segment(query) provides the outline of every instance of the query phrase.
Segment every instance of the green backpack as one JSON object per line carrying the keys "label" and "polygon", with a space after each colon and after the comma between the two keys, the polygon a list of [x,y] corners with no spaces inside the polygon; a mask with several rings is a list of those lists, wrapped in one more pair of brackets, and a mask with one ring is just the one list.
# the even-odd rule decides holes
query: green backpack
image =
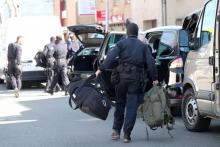
{"label": "green backpack", "polygon": [[[153,86],[149,91],[145,93],[144,98],[144,103],[140,106],[139,111],[141,111],[143,119],[146,124],[146,125],[150,127],[150,129],[155,130],[159,127],[163,128],[165,125],[168,131],[168,133],[172,138],[172,136],[169,131],[173,129],[173,124],[174,126],[175,121],[173,117],[170,112],[169,101],[169,100],[166,96],[166,94],[164,88],[161,86]],[[147,128],[146,127],[147,134],[149,139]]]}

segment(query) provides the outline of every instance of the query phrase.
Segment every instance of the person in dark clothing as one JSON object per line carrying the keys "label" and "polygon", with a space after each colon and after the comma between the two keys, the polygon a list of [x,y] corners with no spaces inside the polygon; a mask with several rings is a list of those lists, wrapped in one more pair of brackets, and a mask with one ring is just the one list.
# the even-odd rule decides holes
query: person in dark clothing
{"label": "person in dark clothing", "polygon": [[[126,29],[127,31],[128,26],[130,23],[134,23],[134,22],[133,18],[130,17],[126,18],[126,19],[124,23]],[[127,38],[128,37],[127,34],[126,34],[122,36],[121,39],[122,40]]]}
{"label": "person in dark clothing", "polygon": [[56,39],[54,47],[54,52],[53,56],[54,56],[56,63],[55,68],[55,72],[50,88],[49,93],[53,94],[54,90],[54,88],[58,82],[59,78],[60,76],[62,81],[62,82],[64,86],[65,94],[67,94],[66,91],[66,87],[69,83],[69,80],[67,74],[67,62],[66,58],[67,54],[67,45],[62,41],[62,37],[60,36],[56,36]]}
{"label": "person in dark clothing", "polygon": [[[52,80],[54,76],[54,64],[55,60],[53,56],[54,52],[55,39],[56,38],[52,36],[50,39],[50,43],[46,45],[45,44],[44,50],[43,52],[46,58],[47,62],[47,80],[46,91],[48,92],[52,82]],[[61,89],[58,83],[57,82],[55,89],[56,87],[56,91],[62,90]]]}
{"label": "person in dark clothing", "polygon": [[22,86],[21,79],[22,70],[21,67],[21,62],[22,50],[21,46],[23,41],[23,37],[22,36],[18,36],[16,42],[14,43],[10,43],[8,46],[8,52],[7,56],[8,62],[8,73],[11,80],[11,83],[12,87],[15,91],[15,97],[18,98],[19,96],[19,92]]}
{"label": "person in dark clothing", "polygon": [[[111,68],[117,56],[119,59],[119,64],[116,68],[119,75],[119,80],[116,86],[116,93],[117,97],[114,118],[113,128],[112,139],[117,141],[120,137],[120,133],[123,125],[124,125],[123,129],[124,133],[124,143],[129,143],[131,140],[130,136],[134,126],[136,119],[136,114],[138,107],[143,101],[144,92],[143,87],[145,79],[146,70],[149,71],[149,75],[152,79],[154,84],[158,84],[157,75],[157,70],[155,65],[155,61],[152,56],[148,48],[148,46],[137,39],[138,33],[138,26],[134,23],[130,23],[127,28],[127,38],[118,42],[115,47],[107,56],[107,57],[99,67],[99,69],[95,72],[97,77],[101,72]],[[123,116],[126,111],[125,117]]]}

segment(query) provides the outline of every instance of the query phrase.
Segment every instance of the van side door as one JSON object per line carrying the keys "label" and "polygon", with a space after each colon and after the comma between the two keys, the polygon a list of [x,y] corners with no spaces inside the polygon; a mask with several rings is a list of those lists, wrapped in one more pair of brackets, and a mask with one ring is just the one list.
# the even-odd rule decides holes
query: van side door
{"label": "van side door", "polygon": [[212,107],[217,116],[220,116],[220,80],[219,75],[220,65],[219,58],[220,54],[219,50],[220,46],[220,2],[218,2],[218,8],[216,22],[216,28],[215,39],[215,43],[214,48],[215,46],[214,54],[215,60],[214,64],[215,68],[214,67],[215,75],[214,81],[215,83],[215,95],[214,100],[215,100],[213,104],[213,107]]}

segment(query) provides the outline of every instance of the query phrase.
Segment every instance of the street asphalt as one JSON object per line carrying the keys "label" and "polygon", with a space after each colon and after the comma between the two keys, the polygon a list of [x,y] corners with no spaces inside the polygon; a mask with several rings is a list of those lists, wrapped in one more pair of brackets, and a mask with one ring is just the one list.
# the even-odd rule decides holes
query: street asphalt
{"label": "street asphalt", "polygon": [[21,91],[20,98],[14,98],[13,91],[6,90],[4,85],[0,85],[0,147],[124,147],[122,146],[131,147],[206,147],[220,147],[220,120],[213,120],[209,132],[199,132],[201,133],[190,132],[186,130],[182,122],[181,117],[176,117],[175,129],[171,132],[174,138],[170,138],[166,129],[159,128],[158,130],[154,131],[149,130],[150,139],[148,142],[145,129],[145,125],[141,118],[137,119],[136,125],[132,134],[132,142],[128,144],[124,144],[122,140],[116,141],[112,141],[110,136],[112,131],[113,113],[114,109],[113,107],[106,121],[102,121],[89,116],[83,113],[79,110],[72,110],[68,105],[68,97],[64,96],[64,92],[59,92],[52,96],[44,92],[43,87],[39,85],[37,87],[25,88]]}

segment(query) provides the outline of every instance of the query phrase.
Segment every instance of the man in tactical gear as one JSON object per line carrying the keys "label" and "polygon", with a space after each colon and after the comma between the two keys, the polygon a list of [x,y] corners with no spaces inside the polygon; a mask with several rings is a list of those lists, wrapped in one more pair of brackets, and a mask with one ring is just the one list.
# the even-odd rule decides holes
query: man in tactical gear
{"label": "man in tactical gear", "polygon": [[15,91],[15,97],[18,98],[19,96],[19,92],[21,88],[22,85],[21,80],[22,69],[21,68],[21,60],[22,50],[21,46],[23,41],[23,37],[21,36],[17,36],[17,39],[15,43],[10,43],[8,46],[8,52],[7,56],[8,62],[8,73],[11,80],[11,83],[12,87]]}
{"label": "man in tactical gear", "polygon": [[[50,43],[46,45],[45,44],[44,50],[43,52],[46,58],[47,64],[47,80],[46,91],[48,92],[52,82],[52,80],[54,76],[54,68],[55,60],[53,56],[54,52],[55,39],[56,38],[52,36],[50,39]],[[56,85],[56,89],[57,91],[61,90],[61,89],[58,83]]]}
{"label": "man in tactical gear", "polygon": [[53,96],[54,88],[58,82],[59,78],[60,76],[64,87],[65,93],[66,95],[66,86],[69,84],[69,80],[67,74],[67,62],[66,58],[67,54],[67,45],[62,41],[62,37],[60,36],[56,36],[56,39],[54,47],[54,51],[53,55],[55,59],[56,63],[55,68],[55,73],[50,87],[49,94],[50,92]]}
{"label": "man in tactical gear", "polygon": [[[144,92],[143,88],[145,83],[146,72],[150,74],[149,75],[153,81],[153,85],[158,83],[157,77],[157,71],[154,60],[148,48],[148,46],[137,39],[138,33],[138,26],[134,23],[130,23],[127,27],[127,38],[122,40],[118,42],[115,48],[108,54],[106,59],[105,59],[96,72],[97,77],[101,72],[111,68],[116,58],[119,58],[119,64],[116,68],[119,77],[118,78],[119,80],[116,86],[116,93],[117,97],[115,110],[113,127],[112,140],[117,140],[120,138],[120,134],[123,124],[124,126],[123,130],[124,132],[124,143],[129,143],[131,140],[130,136],[134,126],[136,119],[137,112],[138,106],[143,102]],[[125,112],[125,117],[123,116]]]}

